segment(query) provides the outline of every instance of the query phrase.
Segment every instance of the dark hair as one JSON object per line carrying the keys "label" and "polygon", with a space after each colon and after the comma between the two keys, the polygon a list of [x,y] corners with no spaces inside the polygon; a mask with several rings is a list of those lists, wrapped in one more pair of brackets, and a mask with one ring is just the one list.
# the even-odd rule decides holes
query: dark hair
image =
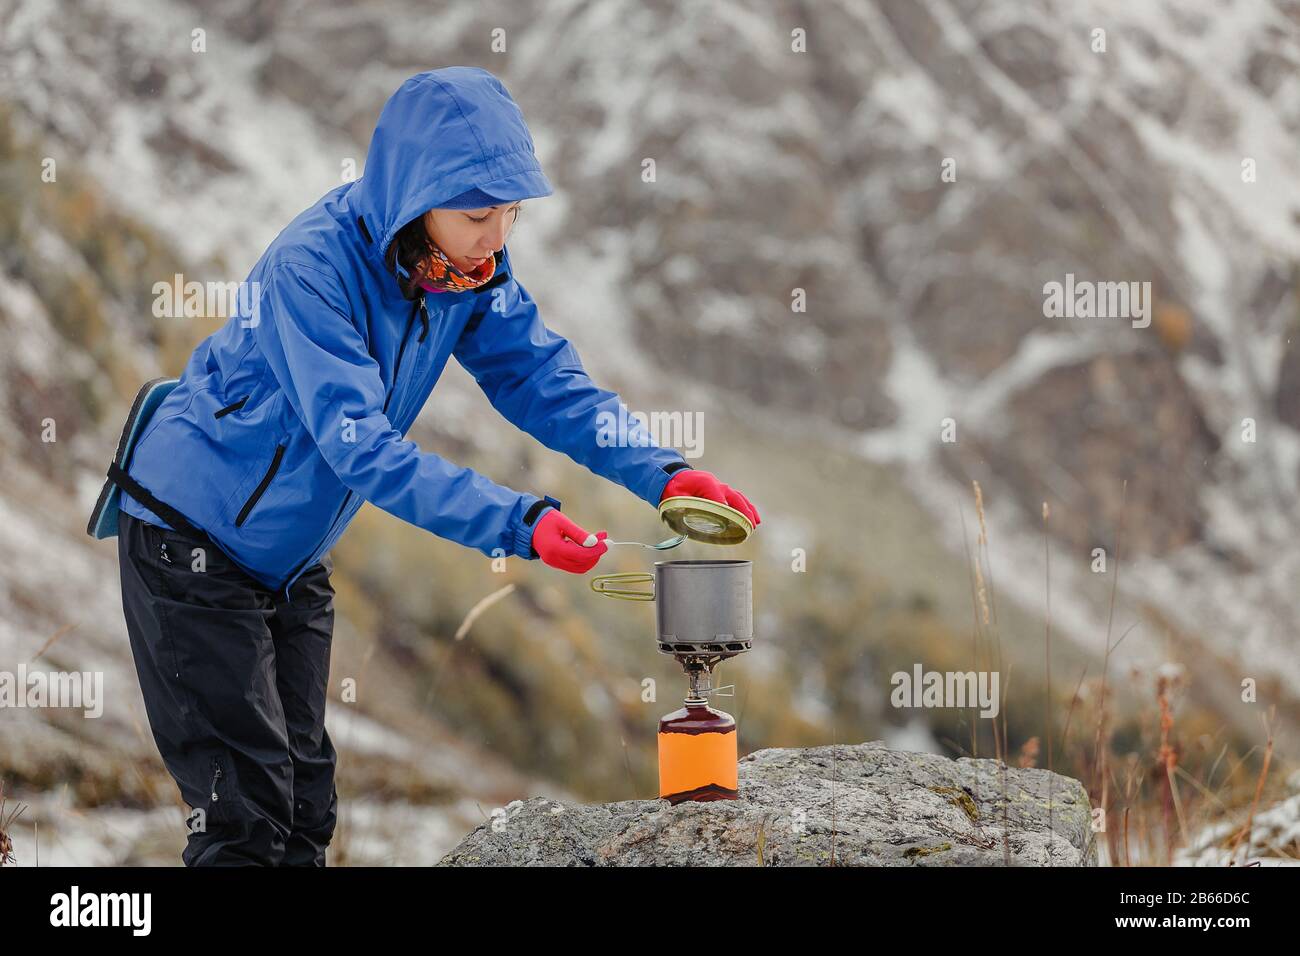
{"label": "dark hair", "polygon": [[[385,257],[388,267],[398,281],[404,298],[410,300],[417,298],[421,291],[419,282],[429,271],[433,254],[433,246],[421,215],[402,226],[389,244]],[[396,265],[399,261],[409,274],[406,278],[397,273]]]}

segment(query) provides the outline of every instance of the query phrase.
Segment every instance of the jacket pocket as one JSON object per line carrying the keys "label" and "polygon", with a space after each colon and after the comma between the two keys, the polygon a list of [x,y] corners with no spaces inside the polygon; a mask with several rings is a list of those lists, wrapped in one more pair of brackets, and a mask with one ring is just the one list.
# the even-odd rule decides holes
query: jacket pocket
{"label": "jacket pocket", "polygon": [[241,508],[234,523],[236,527],[242,526],[251,511],[268,487],[279,467],[287,446],[283,443],[276,446],[275,454],[267,471],[257,486]]}
{"label": "jacket pocket", "polygon": [[243,407],[250,397],[248,394],[237,401],[217,410],[213,413],[213,417],[217,419],[238,410]]}

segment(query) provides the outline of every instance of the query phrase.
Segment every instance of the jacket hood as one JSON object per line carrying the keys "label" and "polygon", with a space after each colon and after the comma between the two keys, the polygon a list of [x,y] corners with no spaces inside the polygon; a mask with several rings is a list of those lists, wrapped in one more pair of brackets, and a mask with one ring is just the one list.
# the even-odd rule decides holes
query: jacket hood
{"label": "jacket hood", "polygon": [[348,195],[371,236],[378,237],[377,252],[382,260],[398,229],[422,213],[476,187],[504,202],[550,195],[554,192],[535,154],[533,140],[521,112],[501,81],[483,68],[458,66],[423,72],[407,79],[385,104],[369,146],[363,174]]}

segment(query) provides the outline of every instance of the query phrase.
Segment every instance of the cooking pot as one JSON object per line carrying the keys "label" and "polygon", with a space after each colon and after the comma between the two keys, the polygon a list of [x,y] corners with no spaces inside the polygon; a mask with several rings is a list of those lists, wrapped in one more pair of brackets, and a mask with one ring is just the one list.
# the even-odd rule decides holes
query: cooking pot
{"label": "cooking pot", "polygon": [[658,651],[679,657],[730,657],[752,649],[752,562],[747,560],[677,560],[655,562],[653,572],[633,572],[599,575],[590,580],[593,591],[616,599],[656,602]]}

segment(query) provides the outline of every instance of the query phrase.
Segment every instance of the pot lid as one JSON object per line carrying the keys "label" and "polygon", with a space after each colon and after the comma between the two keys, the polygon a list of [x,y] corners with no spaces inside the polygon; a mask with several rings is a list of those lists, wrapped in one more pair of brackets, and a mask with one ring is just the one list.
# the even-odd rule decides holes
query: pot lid
{"label": "pot lid", "polygon": [[708,499],[690,496],[676,496],[665,499],[658,508],[661,519],[675,532],[696,541],[719,545],[735,545],[744,542],[753,531],[753,525],[743,513],[727,505]]}

